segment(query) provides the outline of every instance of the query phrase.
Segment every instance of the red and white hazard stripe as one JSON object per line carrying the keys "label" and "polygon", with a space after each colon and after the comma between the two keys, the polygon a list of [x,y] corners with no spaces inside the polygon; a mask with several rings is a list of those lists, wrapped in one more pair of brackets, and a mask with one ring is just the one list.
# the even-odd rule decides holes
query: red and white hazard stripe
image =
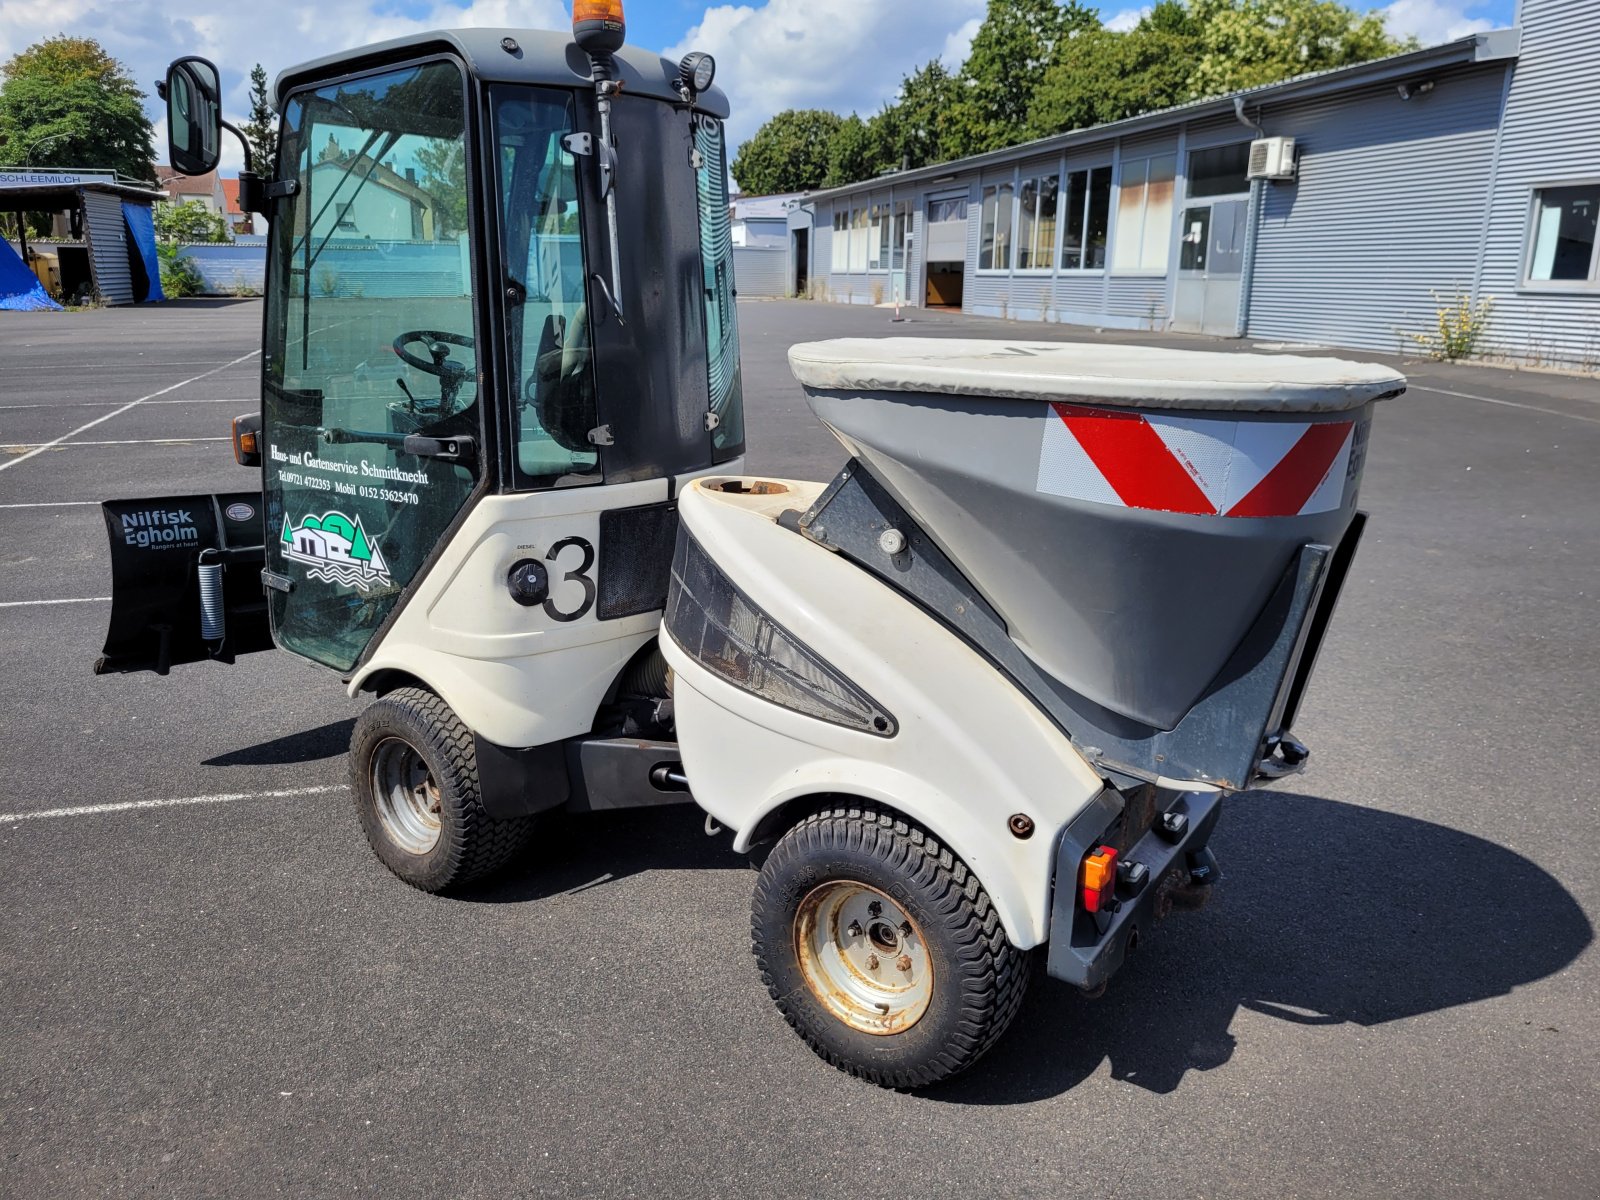
{"label": "red and white hazard stripe", "polygon": [[1279,517],[1311,514],[1337,509],[1342,503],[1351,450],[1354,421],[1313,422],[1201,419],[1165,413],[1148,416],[1126,410],[1103,409],[1067,403],[1051,403],[1052,415],[1045,423],[1037,483],[1037,491],[1095,503],[1176,513],[1238,517]]}

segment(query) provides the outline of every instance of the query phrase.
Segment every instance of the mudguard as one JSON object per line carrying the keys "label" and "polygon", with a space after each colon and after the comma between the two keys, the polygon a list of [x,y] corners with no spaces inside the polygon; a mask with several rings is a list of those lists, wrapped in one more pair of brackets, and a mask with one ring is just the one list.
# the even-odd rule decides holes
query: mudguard
{"label": "mudguard", "polygon": [[[237,655],[273,648],[262,576],[265,558],[261,496],[258,491],[215,495],[191,495],[102,502],[112,566],[112,609],[104,648],[94,667],[95,674],[151,670],[165,675],[173,665],[212,659],[231,663]],[[202,619],[202,586],[214,596],[207,629]]]}

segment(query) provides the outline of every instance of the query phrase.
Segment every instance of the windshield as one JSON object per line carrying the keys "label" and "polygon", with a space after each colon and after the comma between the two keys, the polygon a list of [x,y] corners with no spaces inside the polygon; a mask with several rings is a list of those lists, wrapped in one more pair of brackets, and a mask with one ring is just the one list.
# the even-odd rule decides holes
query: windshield
{"label": "windshield", "polygon": [[[285,648],[343,670],[350,668],[475,487],[478,471],[472,440],[481,444],[479,420],[462,74],[454,64],[441,60],[297,94],[285,104],[280,169],[296,190],[277,207],[271,229],[272,276],[264,341],[264,466],[270,571],[281,578],[269,593],[277,641]],[[405,449],[406,436],[470,440],[453,461],[438,457],[424,444]]]}
{"label": "windshield", "polygon": [[507,305],[510,372],[516,382],[514,480],[518,487],[561,486],[600,482],[598,451],[589,434],[599,425],[585,290],[585,275],[575,161],[562,139],[575,130],[575,100],[572,91],[499,86],[491,91],[495,121],[504,259],[508,276],[507,296],[521,298]]}

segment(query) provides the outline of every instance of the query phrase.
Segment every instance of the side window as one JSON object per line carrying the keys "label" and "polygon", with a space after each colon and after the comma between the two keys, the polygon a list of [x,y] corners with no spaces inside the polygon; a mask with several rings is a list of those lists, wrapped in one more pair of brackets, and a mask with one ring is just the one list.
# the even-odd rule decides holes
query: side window
{"label": "side window", "polygon": [[588,437],[598,424],[575,161],[561,140],[575,129],[574,99],[571,91],[499,87],[493,92],[504,261],[509,276],[506,285],[523,299],[507,307],[509,360],[515,390],[513,478],[520,488],[567,486],[600,482],[599,451]]}
{"label": "side window", "polygon": [[696,121],[695,142],[699,155],[697,175],[708,360],[709,410],[718,419],[712,435],[714,461],[724,461],[743,452],[744,436],[740,351],[735,298],[724,132],[720,122],[704,115]]}
{"label": "side window", "polygon": [[1580,287],[1600,283],[1600,263],[1597,259],[1597,228],[1600,224],[1600,182],[1583,185],[1541,188],[1536,191],[1530,242],[1530,252],[1526,279],[1530,283],[1559,283]]}

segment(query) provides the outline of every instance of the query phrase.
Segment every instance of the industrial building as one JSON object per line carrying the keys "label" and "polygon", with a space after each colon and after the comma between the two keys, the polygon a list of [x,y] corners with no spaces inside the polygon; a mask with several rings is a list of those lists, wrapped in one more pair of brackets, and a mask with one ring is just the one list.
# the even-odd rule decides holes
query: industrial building
{"label": "industrial building", "polygon": [[1515,26],[1359,65],[1323,72],[976,156],[805,195],[789,210],[789,273],[796,292],[838,302],[946,306],[977,314],[1131,329],[1173,330],[1387,351],[1416,351],[1414,335],[1436,329],[1438,307],[1458,301],[1489,315],[1477,352],[1522,363],[1600,369],[1600,274],[1595,227],[1600,205],[1600,23],[1590,0],[1522,0]]}

